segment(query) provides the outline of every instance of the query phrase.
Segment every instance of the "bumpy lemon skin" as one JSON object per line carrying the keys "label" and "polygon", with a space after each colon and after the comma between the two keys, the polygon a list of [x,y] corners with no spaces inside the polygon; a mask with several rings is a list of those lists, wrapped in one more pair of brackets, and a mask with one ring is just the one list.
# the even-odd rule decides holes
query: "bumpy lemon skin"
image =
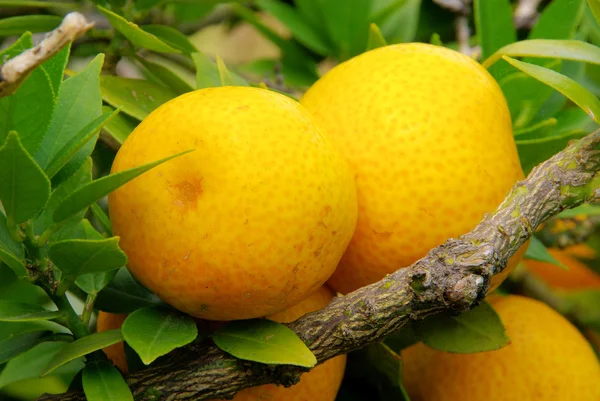
{"label": "bumpy lemon skin", "polygon": [[245,87],[221,87],[195,91],[171,100],[150,114],[129,136],[117,154],[111,171],[115,173],[190,149],[195,151],[158,166],[115,191],[109,197],[109,208],[113,229],[129,259],[128,267],[137,279],[173,307],[193,316],[213,320],[248,319],[272,314],[298,302],[317,289],[330,277],[350,240],[356,223],[357,205],[354,180],[347,164],[302,106],[290,98],[267,90]]}
{"label": "bumpy lemon skin", "polygon": [[[469,57],[445,48],[421,43],[385,46],[362,54],[333,68],[313,85],[300,101],[313,115],[348,161],[356,177],[359,208],[358,222],[354,236],[329,284],[334,290],[345,293],[374,282],[399,268],[408,266],[425,255],[427,251],[451,237],[456,237],[473,229],[486,213],[494,211],[517,181],[524,178],[513,136],[509,110],[500,88],[488,72]],[[514,268],[525,252],[524,246],[511,261],[501,277],[495,278],[493,288]]]}
{"label": "bumpy lemon skin", "polygon": [[492,297],[491,302],[504,324],[511,342],[508,346],[494,351],[469,354],[454,354],[433,350],[422,344],[411,346],[402,352],[404,385],[413,401],[512,401],[516,400],[539,401],[600,401],[600,365],[592,348],[578,330],[562,316],[541,302],[520,296]]}
{"label": "bumpy lemon skin", "polygon": [[[287,388],[270,384],[245,389],[239,392],[234,396],[233,401],[334,401],[343,378],[346,364],[346,355],[340,355],[317,366],[301,376],[299,383],[291,387]],[[323,308],[330,302],[334,295],[328,287],[324,286],[301,302],[266,318],[282,323],[288,323],[296,320],[307,313]]]}

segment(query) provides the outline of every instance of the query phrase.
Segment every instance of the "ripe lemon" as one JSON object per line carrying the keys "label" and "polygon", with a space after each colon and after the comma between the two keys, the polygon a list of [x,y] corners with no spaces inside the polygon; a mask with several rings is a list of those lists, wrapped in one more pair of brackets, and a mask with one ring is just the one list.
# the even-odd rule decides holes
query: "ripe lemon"
{"label": "ripe lemon", "polygon": [[[126,314],[116,314],[99,311],[97,319],[97,332],[99,332],[116,329],[120,328],[128,315]],[[123,341],[102,349],[103,351],[112,362],[124,373],[128,373],[128,367],[124,349],[124,345]]]}
{"label": "ripe lemon", "polygon": [[585,263],[577,258],[580,257],[591,259],[595,257],[595,250],[584,244],[568,247],[562,250],[556,249],[548,249],[549,253],[561,263],[570,269],[566,270],[559,266],[549,263],[532,260],[526,260],[525,263],[526,268],[550,286],[557,289],[566,290],[600,289],[600,276],[588,267]]}
{"label": "ripe lemon", "polygon": [[[515,183],[524,177],[513,136],[508,107],[499,86],[485,69],[467,56],[445,48],[426,44],[411,43],[387,46],[367,52],[335,67],[314,84],[300,101],[312,114],[345,157],[354,173],[357,185],[359,209],[356,231],[347,250],[329,283],[333,289],[345,293],[378,280],[399,268],[408,266],[450,237],[456,237],[474,228],[487,212],[492,212],[501,202]],[[494,287],[516,265],[525,251],[523,246],[504,272],[503,277],[495,278]]]}
{"label": "ripe lemon", "polygon": [[411,346],[402,352],[404,363],[404,383],[412,401],[512,401],[516,400],[529,401],[600,401],[600,365],[590,345],[575,327],[562,316],[541,302],[520,296],[503,297],[494,297],[491,302],[503,321],[511,341],[509,345],[498,350],[471,354],[454,354],[432,350],[422,344]]}
{"label": "ripe lemon", "polygon": [[117,154],[111,171],[115,173],[190,149],[195,151],[161,165],[121,187],[109,196],[109,209],[115,235],[121,236],[120,245],[129,257],[128,267],[138,280],[172,306],[193,316],[213,320],[246,319],[269,315],[296,303],[321,286],[332,274],[352,235],[357,217],[357,204],[354,180],[347,164],[302,106],[290,98],[267,90],[245,87],[220,87],[195,91],[171,100],[150,114],[129,136]]}
{"label": "ripe lemon", "polygon": [[[270,384],[245,389],[239,392],[234,396],[233,401],[334,401],[340,386],[344,373],[346,361],[346,356],[342,355],[326,361],[301,376],[299,383],[291,387],[287,388]],[[271,319],[282,323],[290,323],[305,314],[325,307],[333,297],[333,292],[324,286],[301,302],[282,311],[267,317]]]}

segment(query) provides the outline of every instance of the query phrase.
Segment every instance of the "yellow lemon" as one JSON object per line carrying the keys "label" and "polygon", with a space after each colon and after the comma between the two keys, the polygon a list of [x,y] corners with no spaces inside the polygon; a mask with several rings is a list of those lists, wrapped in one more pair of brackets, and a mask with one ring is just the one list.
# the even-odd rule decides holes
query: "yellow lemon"
{"label": "yellow lemon", "polygon": [[[329,284],[337,291],[345,293],[378,280],[399,268],[408,266],[451,237],[456,237],[474,228],[487,212],[493,212],[517,181],[524,178],[512,132],[509,110],[500,88],[488,72],[469,57],[445,48],[426,44],[413,43],[387,46],[367,52],[333,68],[310,88],[300,102],[309,110],[350,164],[356,179],[359,209],[357,227],[350,244]],[[523,246],[502,276],[495,279],[495,287],[517,263],[525,250]]]}
{"label": "yellow lemon", "polygon": [[403,350],[404,383],[412,401],[512,401],[516,400],[529,401],[600,401],[600,365],[592,348],[578,330],[562,316],[541,302],[520,296],[492,297],[491,302],[504,324],[511,341],[506,347],[493,351],[470,354],[454,354],[432,350],[421,343]]}
{"label": "yellow lemon", "polygon": [[353,177],[346,162],[304,108],[292,99],[267,90],[245,87],[221,87],[194,91],[169,101],[150,114],[129,136],[117,154],[111,170],[115,173],[190,149],[195,151],[158,166],[115,191],[109,197],[109,209],[115,235],[121,236],[120,245],[129,258],[128,267],[138,280],[172,306],[193,316],[213,320],[248,319],[272,314],[298,302],[322,286],[335,269],[353,233],[357,216],[356,192]]}

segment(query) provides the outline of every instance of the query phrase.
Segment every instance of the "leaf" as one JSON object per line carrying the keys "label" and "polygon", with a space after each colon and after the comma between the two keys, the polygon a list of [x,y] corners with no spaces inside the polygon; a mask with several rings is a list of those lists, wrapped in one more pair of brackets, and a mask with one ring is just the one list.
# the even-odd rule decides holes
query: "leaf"
{"label": "leaf", "polygon": [[366,358],[367,363],[388,381],[388,383],[394,386],[402,385],[402,359],[400,355],[395,352],[388,346],[384,342],[370,344],[365,350]]}
{"label": "leaf", "polygon": [[45,376],[61,366],[80,357],[109,346],[123,341],[123,337],[120,329],[115,329],[91,334],[80,338],[73,342],[67,344],[55,354],[41,374],[41,376]]}
{"label": "leaf", "polygon": [[16,132],[11,132],[0,150],[0,199],[7,215],[8,225],[23,223],[42,209],[46,204],[50,195],[50,182],[48,178],[27,152],[21,143],[20,139]]}
{"label": "leaf", "polygon": [[413,326],[408,325],[403,328],[385,338],[384,342],[388,346],[393,350],[398,353],[403,349],[415,344],[419,342],[419,339],[416,335],[412,327]]}
{"label": "leaf", "polygon": [[116,115],[117,115],[120,110],[120,108],[110,113],[105,113],[93,120],[84,127],[63,146],[56,154],[45,169],[47,176],[51,178],[82,148],[95,136],[96,136],[102,127]]}
{"label": "leaf", "polygon": [[176,74],[175,72],[164,66],[139,57],[138,61],[152,76],[157,78],[163,85],[171,89],[179,95],[192,91],[194,88],[184,79]]}
{"label": "leaf", "polygon": [[[4,142],[9,132],[13,130],[18,132],[24,148],[31,154],[35,153],[40,145],[44,134],[50,123],[56,101],[52,81],[41,65],[33,70],[12,95],[0,98],[0,143]],[[29,31],[10,47],[0,52],[1,60],[13,58],[33,46],[31,35]]]}
{"label": "leaf", "polygon": [[435,315],[413,325],[415,332],[424,344],[432,348],[442,351],[454,353],[470,353],[496,350],[509,344],[509,339],[500,318],[494,310],[486,301],[478,306],[458,316],[453,316],[443,313]]}
{"label": "leaf", "polygon": [[217,67],[219,74],[221,86],[231,86],[235,85],[234,82],[232,75],[227,68],[221,57],[217,55],[216,57],[216,61]]}
{"label": "leaf", "polygon": [[382,8],[373,11],[370,22],[377,24],[385,38],[388,38],[388,43],[402,43],[415,41],[419,22],[423,20],[420,17],[422,6],[422,0],[383,0],[378,3],[388,4]]}
{"label": "leaf", "polygon": [[516,30],[513,23],[511,3],[507,0],[498,0],[494,1],[484,0],[475,0],[474,5],[475,24],[481,47],[481,58],[485,59],[504,46],[514,42],[517,40]]}
{"label": "leaf", "polygon": [[[34,157],[42,168],[46,168],[53,159],[58,156],[61,149],[67,144],[85,127],[94,119],[102,115],[101,107],[102,101],[99,86],[99,77],[104,58],[101,53],[91,61],[82,71],[63,82],[59,96],[56,110],[39,149]],[[55,177],[55,186],[77,172],[91,154],[97,138],[96,136],[87,142],[85,146],[76,153]]]}
{"label": "leaf", "polygon": [[[45,230],[54,224],[53,215],[58,206],[72,193],[83,186],[92,181],[92,161],[89,157],[87,162],[73,175],[63,182],[52,192],[49,200],[41,215],[36,219],[34,227],[36,234],[41,235]],[[83,219],[87,209],[83,209],[82,211],[72,216],[68,221],[75,223]],[[60,237],[60,231],[54,234],[53,239]]]}
{"label": "leaf", "polygon": [[4,18],[0,21],[0,36],[9,36],[20,35],[27,31],[35,33],[36,32],[45,32],[53,30],[60,25],[62,18],[58,16],[48,15],[28,15],[24,16],[19,16]]}
{"label": "leaf", "polygon": [[[140,121],[128,116],[123,113],[119,113],[113,118],[109,120],[103,128],[104,131],[109,134],[111,138],[115,140],[119,145],[122,145],[126,139],[139,123]],[[103,112],[111,112],[115,110],[115,109],[109,106],[103,106],[102,108]]]}
{"label": "leaf", "polygon": [[[196,75],[197,89],[222,86],[221,73],[216,63],[202,53],[196,52],[191,55],[196,68]],[[235,74],[231,74],[233,85],[240,86],[248,86],[248,83],[242,78]]]}
{"label": "leaf", "polygon": [[296,334],[286,326],[266,319],[234,321],[229,323],[214,333],[212,337],[216,345],[221,349],[237,358],[268,364],[286,364],[311,368],[316,365],[317,361],[314,355]]}
{"label": "leaf", "polygon": [[176,348],[181,347],[194,341],[198,334],[197,328],[193,319],[189,316],[169,309],[152,307],[147,307],[138,310],[129,315],[123,324],[122,329],[123,335],[127,344],[135,350],[143,362],[147,365],[151,363],[159,357],[165,355]]}
{"label": "leaf", "polygon": [[159,298],[136,281],[127,269],[124,267],[118,270],[113,280],[109,282],[107,286],[99,292],[95,305],[100,310],[112,313],[131,313],[138,309],[149,306],[156,306],[164,304]]}
{"label": "leaf", "polygon": [[101,240],[81,240],[79,239],[59,241],[51,244],[48,251],[48,255],[57,267],[68,277],[75,277],[82,274],[101,273],[117,269],[123,266],[128,262],[125,253],[118,247],[119,237],[112,237],[112,238]]}
{"label": "leaf", "polygon": [[486,59],[482,64],[484,67],[488,68],[504,56],[520,57],[555,58],[585,62],[595,64],[600,64],[600,48],[585,42],[574,40],[556,40],[535,39],[516,42],[505,46]]}
{"label": "leaf", "polygon": [[600,331],[600,310],[597,305],[600,305],[600,290],[596,289],[592,289],[589,290],[565,291],[560,293],[566,304],[566,314],[570,316],[577,316],[579,322],[585,327],[593,328],[597,331]]}
{"label": "leaf", "polygon": [[24,333],[20,333],[7,339],[0,341],[0,364],[4,363],[18,356],[43,342],[45,338],[53,332],[45,330],[33,331]]}
{"label": "leaf", "polygon": [[[65,346],[66,342],[43,342],[8,362],[5,368],[0,374],[0,389],[12,383],[22,382],[27,379],[39,378],[43,369],[47,364],[60,349]],[[70,380],[84,365],[82,359],[77,359],[55,371],[54,375]]]}
{"label": "leaf", "polygon": [[119,15],[100,6],[98,8],[114,28],[122,34],[135,46],[148,49],[154,51],[164,53],[179,53],[180,51],[164,42],[154,35],[143,30],[136,24],[128,21]]}
{"label": "leaf", "polygon": [[118,370],[111,364],[105,361],[93,361],[85,366],[83,370],[82,382],[85,395],[88,401],[134,401],[133,396],[127,384]]}
{"label": "leaf", "polygon": [[600,24],[600,0],[587,0],[588,5],[596,21]]}
{"label": "leaf", "polygon": [[92,213],[101,225],[102,227],[109,236],[113,236],[112,231],[111,223],[109,219],[109,218],[104,211],[96,202],[91,205],[91,209]]}
{"label": "leaf", "polygon": [[369,27],[369,33],[367,46],[367,50],[371,50],[376,48],[383,47],[387,45],[387,43],[380,30],[376,24],[371,23]]}
{"label": "leaf", "polygon": [[163,104],[177,96],[176,92],[162,86],[154,84],[146,80],[134,79],[112,76],[102,76],[100,82],[103,99],[112,106],[117,108],[122,106],[122,112],[127,114],[139,120],[143,120],[148,114]]}
{"label": "leaf", "polygon": [[189,39],[183,33],[172,27],[164,25],[146,25],[139,27],[143,30],[155,36],[172,47],[180,50],[185,53],[192,53],[198,51]]}
{"label": "leaf", "polygon": [[42,65],[43,70],[47,73],[50,79],[55,97],[58,98],[63,80],[64,76],[64,71],[67,64],[70,52],[71,46],[70,41],[67,45],[62,48],[59,52],[49,59],[45,61]]}
{"label": "leaf", "polygon": [[53,218],[54,222],[59,223],[65,220],[71,216],[85,209],[89,206],[116,189],[154,167],[159,165],[172,159],[190,152],[194,150],[188,150],[162,159],[100,178],[85,185],[69,195],[58,207],[54,213]]}
{"label": "leaf", "polygon": [[525,254],[524,258],[552,264],[560,267],[566,270],[570,269],[552,256],[542,242],[536,237],[532,236],[530,240],[530,244]]}
{"label": "leaf", "polygon": [[537,21],[531,30],[528,39],[571,39],[574,37],[576,30],[580,23],[583,15],[585,0],[554,0],[543,10]]}
{"label": "leaf", "polygon": [[108,272],[103,273],[87,274],[81,275],[76,279],[75,284],[83,291],[88,294],[97,294],[107,286],[108,284],[114,277],[118,270],[113,270]]}
{"label": "leaf", "polygon": [[321,11],[325,17],[325,24],[330,40],[336,48],[337,58],[342,61],[350,58],[363,52],[367,45],[368,32],[369,26],[369,16],[371,13],[371,0],[329,0],[320,2]]}
{"label": "leaf", "polygon": [[6,218],[0,210],[0,267],[2,262],[6,263],[13,271],[17,277],[26,277],[28,274],[24,264],[24,248],[23,244],[16,242],[11,236],[9,231],[8,231]]}
{"label": "leaf", "polygon": [[523,62],[504,56],[503,59],[510,63],[510,64],[538,80],[560,92],[576,104],[598,123],[600,123],[600,100],[581,85],[572,79],[566,76],[546,68],[536,65]]}
{"label": "leaf", "polygon": [[572,209],[567,209],[560,213],[555,217],[559,218],[573,218],[581,216],[596,216],[600,215],[600,205],[585,204]]}
{"label": "leaf", "polygon": [[19,322],[43,320],[52,320],[62,315],[62,313],[58,311],[51,311],[46,309],[39,305],[22,303],[18,302],[4,301],[0,300],[0,321],[9,322]]}
{"label": "leaf", "polygon": [[327,40],[326,36],[315,30],[308,20],[306,20],[292,7],[280,1],[274,0],[258,0],[256,5],[276,18],[288,28],[296,40],[313,51],[323,56],[327,56],[332,52],[331,47]]}

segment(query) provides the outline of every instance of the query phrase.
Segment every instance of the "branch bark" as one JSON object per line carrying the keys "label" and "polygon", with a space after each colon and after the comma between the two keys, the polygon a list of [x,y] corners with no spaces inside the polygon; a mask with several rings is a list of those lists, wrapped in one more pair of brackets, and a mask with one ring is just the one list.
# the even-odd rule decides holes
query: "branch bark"
{"label": "branch bark", "polygon": [[[418,320],[442,311],[463,312],[475,306],[485,297],[492,277],[504,269],[509,258],[526,242],[541,223],[565,209],[600,200],[600,130],[578,141],[571,142],[566,149],[534,169],[526,179],[516,184],[503,202],[493,214],[489,214],[470,232],[431,250],[426,256],[409,267],[399,270],[380,281],[343,296],[337,297],[324,309],[308,314],[289,325],[306,343],[320,362],[382,340],[414,320]],[[152,367],[129,375],[126,379],[137,400],[202,400],[227,397],[244,388],[269,383],[287,386],[294,384],[306,369],[285,365],[274,366],[238,360],[210,344],[202,343],[187,346],[174,352]],[[43,396],[40,400],[81,401],[85,399],[82,391],[54,396]]]}

